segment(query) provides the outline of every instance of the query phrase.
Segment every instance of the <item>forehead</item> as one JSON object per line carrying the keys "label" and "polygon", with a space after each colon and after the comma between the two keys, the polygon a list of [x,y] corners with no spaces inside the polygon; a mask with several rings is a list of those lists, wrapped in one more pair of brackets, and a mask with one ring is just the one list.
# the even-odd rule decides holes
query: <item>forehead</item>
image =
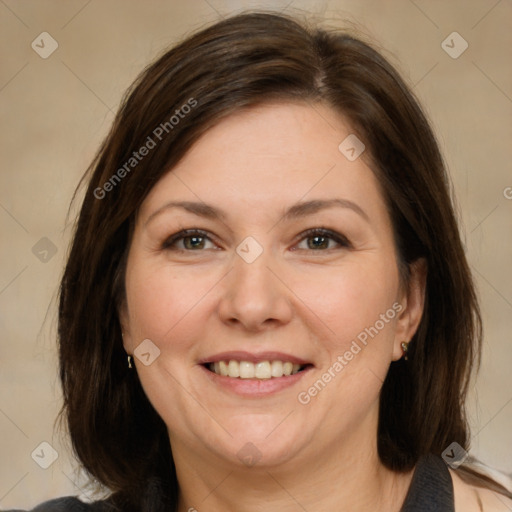
{"label": "forehead", "polygon": [[141,207],[141,218],[147,217],[156,208],[167,201],[178,198],[211,203],[215,202],[227,210],[235,208],[272,210],[276,205],[295,203],[301,199],[325,199],[344,195],[350,200],[363,202],[377,209],[383,207],[383,200],[373,173],[361,156],[351,162],[338,147],[349,136],[354,136],[348,123],[336,111],[321,103],[270,103],[239,111],[225,118],[203,135],[192,147],[179,163],[155,185]]}

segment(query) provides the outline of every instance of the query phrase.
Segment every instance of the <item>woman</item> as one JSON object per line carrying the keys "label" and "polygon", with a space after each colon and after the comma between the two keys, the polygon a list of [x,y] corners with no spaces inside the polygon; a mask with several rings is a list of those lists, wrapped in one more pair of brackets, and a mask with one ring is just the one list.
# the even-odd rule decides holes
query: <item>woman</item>
{"label": "woman", "polygon": [[76,454],[90,474],[113,492],[109,498],[86,506],[72,498],[50,501],[34,510],[211,511],[368,511],[444,511],[511,510],[512,493],[471,467],[466,459],[469,439],[464,403],[470,375],[480,356],[481,327],[477,300],[450,199],[443,162],[429,124],[413,96],[392,66],[367,44],[347,34],[308,29],[287,16],[251,12],[228,18],[186,39],[146,69],[129,91],[107,138],[94,161],[61,286],[59,317],[60,374],[64,393],[63,413]]}

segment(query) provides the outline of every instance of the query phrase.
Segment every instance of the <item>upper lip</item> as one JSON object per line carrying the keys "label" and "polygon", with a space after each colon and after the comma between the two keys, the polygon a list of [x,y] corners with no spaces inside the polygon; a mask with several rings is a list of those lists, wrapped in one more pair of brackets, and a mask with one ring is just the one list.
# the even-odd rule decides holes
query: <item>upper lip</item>
{"label": "upper lip", "polygon": [[231,351],[227,352],[224,352],[203,358],[199,362],[199,364],[204,364],[230,360],[241,361],[245,361],[255,363],[266,361],[277,361],[290,362],[302,365],[313,364],[308,361],[286,353],[271,351],[252,353],[245,351]]}

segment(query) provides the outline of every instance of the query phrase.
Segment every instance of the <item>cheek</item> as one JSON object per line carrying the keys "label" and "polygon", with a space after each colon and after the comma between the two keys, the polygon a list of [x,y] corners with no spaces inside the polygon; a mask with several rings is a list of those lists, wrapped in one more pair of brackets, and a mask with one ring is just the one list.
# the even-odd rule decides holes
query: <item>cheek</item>
{"label": "cheek", "polygon": [[298,399],[300,404],[310,404],[317,411],[330,411],[325,420],[325,428],[338,433],[343,426],[351,430],[364,417],[376,402],[391,362],[396,321],[402,306],[396,302],[398,287],[398,275],[396,267],[391,264],[379,263],[376,258],[369,258],[364,264],[351,266],[321,277],[320,272],[315,280],[310,280],[306,299],[306,288],[302,288],[303,300],[315,314],[310,316],[314,325],[309,328],[315,334],[319,347],[325,354],[318,372],[305,382]]}
{"label": "cheek", "polygon": [[207,295],[216,281],[214,273],[199,273],[190,268],[185,268],[179,271],[175,268],[160,263],[156,265],[139,265],[134,261],[127,278],[126,283],[131,326],[136,337],[149,338],[153,340],[158,344],[165,344],[167,340],[175,338],[177,333],[187,329],[194,314],[201,310],[201,302]]}
{"label": "cheek", "polygon": [[319,328],[336,348],[341,348],[362,333],[377,322],[380,331],[389,332],[394,321],[386,321],[384,327],[380,321],[381,315],[386,315],[385,321],[396,317],[394,310],[386,314],[396,300],[398,288],[398,275],[396,266],[390,263],[390,259],[384,258],[380,261],[372,256],[367,258],[361,258],[358,262],[332,269],[320,271],[305,278],[297,280],[295,290],[297,295],[313,313]]}
{"label": "cheek", "polygon": [[137,362],[137,372],[146,395],[167,425],[172,425],[175,430],[181,430],[183,434],[192,428],[191,421],[203,428],[206,432],[211,426],[201,407],[196,400],[190,400],[190,393],[184,393],[183,388],[191,389],[189,360],[201,336],[199,332],[204,324],[206,302],[202,302],[218,278],[212,277],[212,273],[200,275],[190,267],[179,271],[168,265],[160,263],[153,265],[146,260],[142,261],[134,258],[127,269],[126,288],[128,300],[131,340],[134,348],[144,339],[149,339],[160,349],[160,355],[151,365],[145,366]]}

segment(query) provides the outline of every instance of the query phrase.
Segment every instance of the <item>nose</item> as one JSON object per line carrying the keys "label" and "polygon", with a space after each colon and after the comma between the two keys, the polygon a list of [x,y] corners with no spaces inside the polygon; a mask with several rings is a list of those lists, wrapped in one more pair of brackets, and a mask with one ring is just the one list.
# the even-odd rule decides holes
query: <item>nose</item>
{"label": "nose", "polygon": [[265,250],[255,261],[249,263],[237,255],[235,256],[234,267],[224,280],[222,294],[218,309],[219,315],[222,321],[245,330],[255,332],[261,331],[288,323],[292,317],[292,292],[286,285],[286,281],[280,273],[277,264]]}

